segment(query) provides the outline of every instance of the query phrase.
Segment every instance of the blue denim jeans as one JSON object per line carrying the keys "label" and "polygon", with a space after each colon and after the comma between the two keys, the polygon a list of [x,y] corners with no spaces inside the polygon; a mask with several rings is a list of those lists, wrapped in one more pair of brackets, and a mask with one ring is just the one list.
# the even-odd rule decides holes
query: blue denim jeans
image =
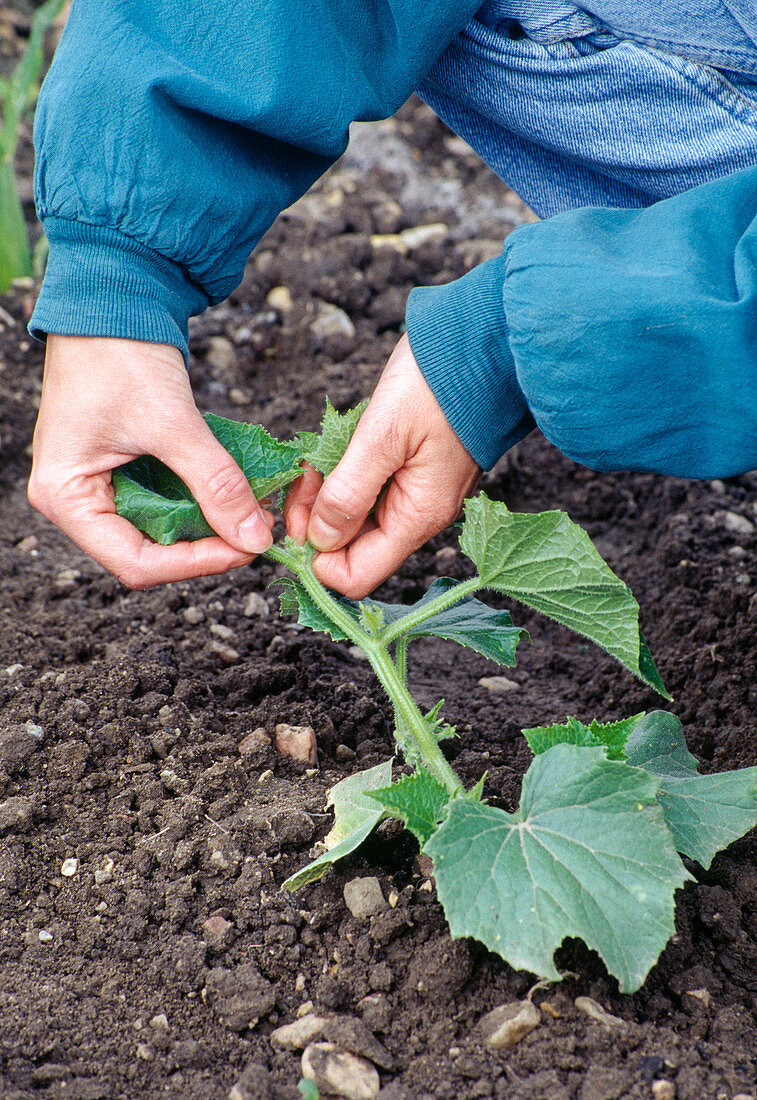
{"label": "blue denim jeans", "polygon": [[542,217],[586,205],[641,207],[757,162],[757,14],[751,0],[582,0],[489,0],[437,61],[418,90],[422,98]]}

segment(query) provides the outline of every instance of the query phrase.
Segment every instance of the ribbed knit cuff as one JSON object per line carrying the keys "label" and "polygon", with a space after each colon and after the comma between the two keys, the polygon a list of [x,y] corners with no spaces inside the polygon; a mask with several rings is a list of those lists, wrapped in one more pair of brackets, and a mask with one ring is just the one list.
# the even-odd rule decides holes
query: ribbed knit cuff
{"label": "ribbed knit cuff", "polygon": [[116,230],[52,216],[44,217],[43,224],[49,243],[49,257],[43,285],[29,325],[30,334],[41,341],[48,334],[118,337],[172,345],[180,349],[186,360],[188,356],[188,317],[207,308],[209,298],[187,277],[182,267]]}
{"label": "ribbed knit cuff", "polygon": [[504,303],[505,257],[501,256],[478,266],[460,279],[444,286],[416,288],[411,293],[407,304],[406,322],[411,348],[422,372],[451,426],[473,458],[485,469],[491,468],[504,452],[525,436],[535,425],[516,377],[514,359],[510,349]]}

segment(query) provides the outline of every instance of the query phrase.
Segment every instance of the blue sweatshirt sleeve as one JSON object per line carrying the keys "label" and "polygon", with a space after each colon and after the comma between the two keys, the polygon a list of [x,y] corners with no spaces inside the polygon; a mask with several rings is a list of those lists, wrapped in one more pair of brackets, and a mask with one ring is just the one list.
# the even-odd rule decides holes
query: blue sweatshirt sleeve
{"label": "blue sweatshirt sleeve", "polygon": [[345,149],[351,121],[383,118],[395,111],[480,4],[478,0],[198,0],[77,0],[40,97],[35,124],[37,207],[50,243],[48,269],[30,327],[35,336],[54,333],[114,336],[171,343],[186,352],[188,316],[226,297],[241,279],[247,256],[278,213],[303,193]]}
{"label": "blue sweatshirt sleeve", "polygon": [[757,168],[749,168],[640,210],[579,209],[513,231],[502,255],[444,288],[419,288],[410,294],[407,317],[409,339],[416,359],[447,417],[471,455],[486,469],[535,424],[566,455],[596,470],[645,470],[686,477],[726,477],[757,468]]}

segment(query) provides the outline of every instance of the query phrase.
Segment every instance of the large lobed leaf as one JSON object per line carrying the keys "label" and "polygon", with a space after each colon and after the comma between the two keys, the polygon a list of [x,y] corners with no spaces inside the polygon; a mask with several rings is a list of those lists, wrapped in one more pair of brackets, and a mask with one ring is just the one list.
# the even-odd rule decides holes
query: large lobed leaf
{"label": "large lobed leaf", "polygon": [[363,842],[385,814],[384,808],[376,800],[369,797],[368,792],[391,783],[392,759],[372,768],[358,773],[336,784],[329,793],[326,805],[334,807],[334,825],[324,841],[327,851],[285,881],[283,887],[292,892],[321,878],[333,864],[353,851]]}
{"label": "large lobed leaf", "polygon": [[677,717],[665,711],[653,711],[641,720],[628,738],[626,749],[628,762],[661,778],[658,798],[678,850],[708,868],[716,853],[757,825],[757,768],[753,767],[719,773],[703,775],[698,774],[698,763],[687,749],[681,723]]}
{"label": "large lobed leaf", "polygon": [[603,647],[638,677],[665,697],[669,697],[640,634],[638,621],[639,607],[629,589],[612,571],[595,549],[585,531],[572,522],[564,512],[554,511],[532,514],[510,512],[504,503],[494,502],[482,495],[467,502],[460,542],[461,549],[475,563],[484,586],[504,593],[583,635]]}
{"label": "large lobed leaf", "polygon": [[446,820],[424,846],[433,860],[438,894],[454,936],[474,936],[513,966],[552,980],[560,978],[552,956],[566,937],[578,937],[600,954],[624,991],[637,990],[674,931],[674,893],[689,877],[678,856],[657,799],[657,780],[643,771],[606,758],[604,748],[583,748],[562,744],[536,757],[524,779],[520,809],[514,814],[466,799],[452,800]]}

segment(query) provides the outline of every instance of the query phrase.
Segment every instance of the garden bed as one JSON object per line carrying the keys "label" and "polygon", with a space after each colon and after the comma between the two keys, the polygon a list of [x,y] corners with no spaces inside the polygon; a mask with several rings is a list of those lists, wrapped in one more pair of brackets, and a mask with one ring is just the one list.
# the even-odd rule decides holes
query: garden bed
{"label": "garden bed", "polygon": [[[145,592],[127,592],[28,507],[24,494],[43,354],[24,332],[32,291],[20,288],[3,299],[0,317],[0,573],[0,1097],[213,1099],[296,1098],[301,1055],[270,1040],[310,1000],[334,1043],[379,1065],[384,1100],[485,1097],[605,1100],[615,1097],[728,1098],[757,1095],[757,843],[752,835],[734,844],[678,894],[676,935],[638,993],[623,997],[596,957],[573,941],[557,954],[561,967],[576,974],[534,996],[544,1007],[541,1024],[508,1052],[490,1052],[476,1024],[490,1008],[524,997],[532,981],[470,941],[452,941],[416,842],[389,823],[328,877],[291,897],[279,888],[330,828],[325,794],[339,779],[393,755],[390,718],[368,665],[350,648],[278,619],[271,564]],[[407,292],[413,285],[448,281],[497,251],[503,235],[529,213],[427,110],[414,103],[394,119],[360,132],[346,160],[268,232],[232,299],[193,323],[192,379],[201,408],[264,424],[280,438],[317,426],[327,394],[342,409],[368,395],[400,332]],[[588,530],[602,554],[640,600],[643,630],[704,772],[757,764],[757,475],[699,483],[644,474],[597,475],[568,461],[535,432],[483,480],[488,494],[521,511],[563,508]],[[430,640],[417,643],[409,681],[421,705],[446,697],[445,715],[461,736],[445,745],[469,786],[487,770],[487,797],[512,810],[530,755],[519,729],[575,715],[611,720],[660,705],[653,694],[594,647],[537,615],[512,606],[514,620],[532,633],[500,693],[478,682],[502,671],[475,653]],[[377,595],[407,603],[419,598],[433,576],[464,577],[469,566],[450,531],[432,540]],[[264,743],[240,753],[245,736],[283,723],[313,727],[318,741],[318,769],[286,759]],[[375,875],[391,905],[369,917],[353,917],[343,897],[346,882]],[[590,996],[624,1023],[604,1026],[576,1008],[578,996]],[[426,233],[396,236],[422,224]]]}

